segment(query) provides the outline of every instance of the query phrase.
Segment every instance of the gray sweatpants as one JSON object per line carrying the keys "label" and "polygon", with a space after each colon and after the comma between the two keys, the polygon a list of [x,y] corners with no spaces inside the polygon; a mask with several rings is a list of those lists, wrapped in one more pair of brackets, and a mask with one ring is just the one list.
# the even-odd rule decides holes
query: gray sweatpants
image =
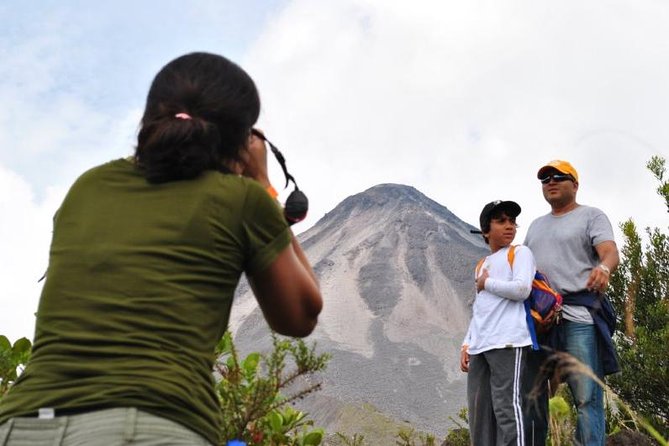
{"label": "gray sweatpants", "polygon": [[118,446],[131,444],[139,446],[212,446],[204,438],[178,423],[132,408],[116,408],[95,411],[69,416],[60,416],[50,419],[28,418],[14,418],[0,425],[0,446],[28,445],[38,446]]}
{"label": "gray sweatpants", "polygon": [[470,356],[469,369],[467,383],[469,422],[472,444],[476,446],[524,446],[522,379],[527,347],[495,349]]}

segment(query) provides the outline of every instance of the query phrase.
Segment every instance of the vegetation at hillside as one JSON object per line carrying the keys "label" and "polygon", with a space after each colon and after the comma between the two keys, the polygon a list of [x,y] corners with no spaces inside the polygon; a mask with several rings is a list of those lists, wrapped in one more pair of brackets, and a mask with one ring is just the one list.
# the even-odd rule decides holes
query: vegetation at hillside
{"label": "vegetation at hillside", "polygon": [[293,408],[290,403],[320,388],[320,383],[298,383],[301,377],[312,375],[325,369],[330,358],[330,354],[316,354],[314,343],[310,348],[302,340],[290,339],[281,339],[273,334],[273,350],[268,354],[253,352],[241,360],[229,332],[224,335],[219,343],[216,351],[217,361],[215,369],[220,378],[217,383],[216,389],[219,394],[224,423],[222,429],[224,439],[238,439],[255,446],[315,446],[320,445],[325,434],[323,429],[313,427],[313,421],[304,413]]}
{"label": "vegetation at hillside", "polygon": [[[611,278],[610,298],[618,314],[619,331],[616,340],[616,345],[621,361],[622,372],[611,377],[609,381],[613,390],[637,412],[650,421],[665,437],[669,436],[669,235],[658,228],[646,228],[647,242],[645,246],[633,219],[620,224],[625,238],[621,253],[621,264]],[[657,190],[669,212],[669,182],[664,158],[654,157],[646,164],[659,183]]]}

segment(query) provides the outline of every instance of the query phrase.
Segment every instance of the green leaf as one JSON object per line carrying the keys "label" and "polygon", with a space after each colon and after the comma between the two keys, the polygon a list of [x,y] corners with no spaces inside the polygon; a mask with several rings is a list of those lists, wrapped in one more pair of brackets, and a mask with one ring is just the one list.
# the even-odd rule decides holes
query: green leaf
{"label": "green leaf", "polygon": [[251,376],[255,375],[258,367],[259,362],[261,358],[260,353],[255,352],[248,355],[244,360],[242,364],[242,368],[243,368],[247,376]]}
{"label": "green leaf", "polygon": [[270,426],[274,432],[282,432],[282,429],[284,421],[283,417],[279,412],[275,411],[269,414],[269,420]]}
{"label": "green leaf", "polygon": [[565,399],[560,396],[555,396],[549,400],[549,412],[551,416],[558,417],[567,417],[570,413],[570,406],[565,400]]}
{"label": "green leaf", "polygon": [[31,342],[28,339],[24,337],[19,339],[14,343],[14,344],[12,348],[13,352],[19,354],[25,353],[29,352],[32,346]]}
{"label": "green leaf", "polygon": [[6,378],[7,380],[12,382],[16,380],[18,376],[17,373],[16,368],[13,368],[6,373]]}
{"label": "green leaf", "polygon": [[311,431],[304,436],[303,444],[306,446],[315,446],[320,445],[324,437],[324,433],[323,429],[318,428]]}
{"label": "green leaf", "polygon": [[0,336],[0,350],[11,350],[11,344],[10,342],[5,336],[1,335]]}
{"label": "green leaf", "polygon": [[306,414],[293,408],[290,406],[286,406],[283,410],[282,414],[284,419],[284,425],[292,428],[296,426],[301,420],[305,418]]}
{"label": "green leaf", "polygon": [[230,332],[226,331],[224,335],[219,341],[216,347],[216,353],[219,355],[230,353],[232,350],[232,337]]}

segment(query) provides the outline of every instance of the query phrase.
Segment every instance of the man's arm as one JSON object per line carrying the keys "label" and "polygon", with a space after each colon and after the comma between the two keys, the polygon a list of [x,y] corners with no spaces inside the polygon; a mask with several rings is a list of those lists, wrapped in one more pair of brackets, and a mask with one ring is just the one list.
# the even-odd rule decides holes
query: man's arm
{"label": "man's arm", "polygon": [[600,262],[598,266],[592,269],[586,287],[592,291],[605,291],[608,286],[611,274],[619,264],[619,255],[617,247],[614,241],[605,241],[595,246]]}

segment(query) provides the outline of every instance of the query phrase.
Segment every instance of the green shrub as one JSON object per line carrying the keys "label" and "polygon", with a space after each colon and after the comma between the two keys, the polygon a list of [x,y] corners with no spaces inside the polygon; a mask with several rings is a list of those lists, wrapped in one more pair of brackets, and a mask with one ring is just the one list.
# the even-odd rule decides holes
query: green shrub
{"label": "green shrub", "polygon": [[[313,421],[307,418],[306,414],[292,408],[289,404],[320,388],[320,383],[310,384],[301,387],[286,396],[281,393],[286,389],[292,387],[300,376],[306,376],[324,370],[330,358],[329,354],[315,354],[315,343],[310,349],[302,340],[288,339],[280,339],[273,334],[273,351],[267,355],[255,352],[240,360],[230,333],[226,333],[217,346],[216,352],[218,359],[214,370],[221,376],[216,388],[222,408],[224,423],[222,429],[224,439],[240,439],[253,446],[315,446],[321,444],[325,433],[321,428],[313,428]],[[292,365],[288,370],[287,359],[290,358]]]}
{"label": "green shrub", "polygon": [[20,369],[27,363],[32,347],[31,342],[26,338],[19,339],[12,345],[8,339],[4,336],[0,335],[0,399],[6,393],[11,385],[16,381],[17,377],[20,373]]}
{"label": "green shrub", "polygon": [[451,417],[448,418],[455,423],[457,427],[449,429],[445,440],[442,446],[469,446],[471,443],[470,432],[468,426],[468,413],[467,408],[462,408],[458,414],[459,422]]}

